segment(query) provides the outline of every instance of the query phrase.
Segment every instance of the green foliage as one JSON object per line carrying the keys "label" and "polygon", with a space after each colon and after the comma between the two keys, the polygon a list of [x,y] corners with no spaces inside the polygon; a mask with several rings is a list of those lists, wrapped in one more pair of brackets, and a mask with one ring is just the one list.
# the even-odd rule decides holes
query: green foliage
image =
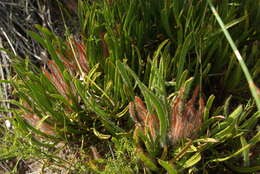
{"label": "green foliage", "polygon": [[[14,116],[10,120],[14,126],[17,148],[25,143],[34,150],[56,148],[57,144],[64,142],[70,146],[74,143],[81,143],[82,152],[92,146],[92,155],[88,155],[84,165],[80,161],[76,171],[99,173],[183,173],[199,171],[207,173],[227,170],[223,163],[231,170],[239,171],[242,162],[241,171],[255,172],[260,168],[251,161],[257,158],[249,155],[260,140],[257,128],[260,116],[258,105],[260,90],[253,86],[246,86],[244,82],[259,84],[259,53],[257,46],[259,39],[259,24],[256,20],[260,13],[254,0],[230,3],[226,1],[216,4],[219,14],[225,23],[219,28],[206,0],[199,1],[165,0],[130,1],[126,0],[110,1],[87,1],[79,1],[78,15],[81,33],[79,42],[68,34],[63,40],[44,27],[36,26],[40,33],[29,31],[28,33],[48,51],[50,59],[45,65],[39,68],[34,65],[27,59],[17,59],[12,62],[16,74],[11,81],[1,81],[13,85],[15,100],[10,101],[16,108],[11,110]],[[227,34],[227,28],[244,59],[244,63],[237,62],[229,45],[222,33],[222,29]],[[8,150],[0,159],[17,156],[26,157],[19,151],[13,154]],[[57,158],[55,153],[48,155],[41,150],[39,158]],[[216,163],[216,169],[209,168],[212,163]],[[245,70],[247,64],[246,79],[242,74]],[[253,93],[254,101],[250,96],[250,88]],[[8,112],[4,107],[2,112]]]}

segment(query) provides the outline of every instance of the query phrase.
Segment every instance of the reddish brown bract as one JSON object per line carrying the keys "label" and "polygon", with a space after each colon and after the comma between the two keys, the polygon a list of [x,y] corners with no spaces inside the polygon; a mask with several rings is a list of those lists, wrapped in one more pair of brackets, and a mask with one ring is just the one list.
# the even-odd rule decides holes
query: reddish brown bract
{"label": "reddish brown bract", "polygon": [[168,132],[169,139],[173,144],[184,138],[195,136],[197,132],[201,126],[202,122],[202,118],[204,107],[204,102],[202,98],[199,99],[199,107],[197,111],[194,105],[197,95],[198,97],[199,88],[197,87],[194,92],[193,97],[186,103],[185,103],[183,98],[184,88],[180,89],[179,94],[173,101],[172,110],[170,118],[170,122],[169,133]]}
{"label": "reddish brown bract", "polygon": [[[136,96],[134,102],[130,102],[129,107],[129,112],[136,124],[136,129],[141,129],[141,130],[145,136],[151,135],[152,139],[155,141],[157,137],[157,132],[159,129],[159,123],[158,119],[154,114],[150,114],[147,110],[145,106],[145,105],[140,98]],[[136,110],[137,116],[135,113]]]}
{"label": "reddish brown bract", "polygon": [[68,92],[68,88],[67,84],[66,84],[61,72],[60,71],[55,62],[51,60],[49,60],[47,64],[48,67],[50,71],[49,73],[46,69],[43,69],[43,71],[45,75],[53,84],[61,95],[66,96],[67,96]]}
{"label": "reddish brown bract", "polygon": [[[171,110],[169,121],[168,138],[173,145],[180,140],[186,138],[190,138],[194,137],[201,126],[202,122],[202,118],[204,107],[204,102],[201,97],[198,102],[199,108],[197,109],[195,108],[196,98],[198,96],[199,88],[197,87],[194,91],[192,98],[187,102],[185,102],[183,97],[184,95],[184,88],[180,89],[179,94],[175,98],[172,105]],[[148,112],[145,105],[139,97],[135,97],[135,102],[130,102],[129,107],[130,116],[132,117],[136,124],[136,130],[140,130],[144,136],[150,135],[154,141],[157,137],[157,132],[160,127],[159,121],[157,116]]]}
{"label": "reddish brown bract", "polygon": [[74,73],[78,73],[82,70],[85,74],[87,74],[89,70],[89,68],[87,60],[87,54],[85,50],[84,44],[77,42],[73,39],[72,41],[71,39],[71,45],[68,41],[66,44],[69,49],[65,50],[64,53],[61,53],[57,51],[57,54],[67,69]]}
{"label": "reddish brown bract", "polygon": [[[55,135],[55,132],[53,127],[47,123],[45,122],[41,122],[41,119],[36,115],[32,113],[27,112],[22,115],[22,119],[23,117],[27,122],[28,123],[32,126],[37,129],[37,128],[42,132],[48,135]],[[23,105],[25,107],[29,110],[31,110],[31,107],[27,104],[29,103],[24,102]]]}

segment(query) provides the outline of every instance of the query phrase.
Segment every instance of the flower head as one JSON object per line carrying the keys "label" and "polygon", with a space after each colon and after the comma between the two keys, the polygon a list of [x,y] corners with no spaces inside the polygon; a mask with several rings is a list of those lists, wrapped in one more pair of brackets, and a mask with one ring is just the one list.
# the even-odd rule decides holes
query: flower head
{"label": "flower head", "polygon": [[149,113],[146,108],[145,105],[140,98],[136,96],[134,102],[130,102],[129,107],[129,111],[131,116],[135,122],[136,124],[136,129],[140,129],[143,134],[144,135],[146,136],[151,135],[152,139],[155,141],[157,137],[157,132],[159,129],[159,121],[156,115]]}
{"label": "flower head", "polygon": [[185,89],[181,88],[178,95],[174,100],[172,106],[171,114],[170,119],[170,124],[169,131],[168,135],[169,139],[173,144],[177,142],[181,139],[190,137],[195,136],[195,135],[199,129],[202,123],[202,116],[204,108],[204,102],[202,98],[199,99],[199,107],[197,110],[194,105],[196,104],[196,97],[198,96],[199,88],[197,87],[194,92],[192,97],[186,104],[183,97],[184,95],[184,90]]}

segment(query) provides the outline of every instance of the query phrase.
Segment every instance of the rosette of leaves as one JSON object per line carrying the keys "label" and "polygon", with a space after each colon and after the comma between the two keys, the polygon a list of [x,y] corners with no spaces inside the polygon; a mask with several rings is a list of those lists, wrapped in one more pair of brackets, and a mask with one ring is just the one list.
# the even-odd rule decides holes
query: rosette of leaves
{"label": "rosette of leaves", "polygon": [[[183,140],[187,138],[195,138],[202,124],[202,120],[204,109],[204,102],[201,97],[197,100],[199,88],[195,89],[193,96],[189,100],[189,93],[192,84],[193,78],[187,79],[187,73],[185,72],[176,80],[178,85],[174,87],[178,90],[168,97],[167,95],[165,83],[166,70],[167,66],[165,63],[163,58],[159,59],[160,52],[162,48],[167,42],[162,43],[152,60],[149,64],[150,72],[149,83],[148,87],[141,82],[139,78],[128,66],[121,63],[117,63],[124,80],[131,79],[126,72],[130,74],[136,82],[140,89],[145,101],[145,105],[141,98],[136,96],[133,102],[130,102],[129,107],[130,116],[132,117],[135,123],[134,136],[137,154],[141,160],[145,165],[145,170],[158,172],[163,170],[159,166],[163,165],[164,161],[172,157],[168,150],[172,147],[176,146]],[[171,170],[176,170],[171,166]],[[173,95],[175,97],[171,99]]]}
{"label": "rosette of leaves", "polygon": [[[42,33],[43,37],[33,32],[29,32],[41,45],[47,49],[52,59],[47,61],[46,65],[40,69],[28,61],[21,60],[17,60],[13,65],[17,74],[16,78],[11,82],[15,89],[15,94],[20,101],[14,101],[12,102],[20,108],[16,110],[17,125],[25,134],[29,132],[56,140],[77,137],[69,135],[78,135],[90,133],[95,135],[100,138],[107,139],[119,132],[124,131],[116,125],[111,114],[105,111],[107,106],[103,103],[108,103],[112,101],[105,92],[95,81],[100,76],[100,72],[97,72],[98,68],[98,64],[91,68],[89,66],[86,49],[83,43],[70,38],[65,42],[62,41],[47,29],[38,27]],[[103,130],[106,134],[102,133]]]}
{"label": "rosette of leaves", "polygon": [[[165,60],[153,57],[151,64],[150,82],[149,80],[148,88],[131,69],[123,63],[119,64],[120,71],[124,79],[132,79],[123,72],[127,72],[131,75],[140,89],[143,96],[144,102],[141,98],[136,96],[133,101],[129,103],[129,112],[134,121],[135,125],[133,136],[136,147],[136,154],[140,160],[143,167],[144,172],[162,172],[175,173],[200,170],[209,171],[214,171],[208,166],[216,162],[228,164],[237,172],[239,168],[248,171],[257,171],[257,166],[249,166],[250,161],[249,150],[254,148],[259,139],[260,134],[256,133],[250,137],[249,130],[253,131],[259,119],[259,112],[253,112],[253,108],[255,108],[255,104],[251,101],[244,107],[240,105],[231,112],[229,112],[231,109],[229,105],[231,97],[227,99],[224,105],[219,107],[213,106],[215,96],[211,95],[205,103],[199,92],[199,86],[192,91],[192,84],[194,78],[188,78],[184,71],[179,79],[175,79],[177,83],[172,83],[177,91],[167,96],[166,85],[164,79],[162,62]],[[232,160],[239,161],[242,155],[248,167],[237,167]],[[221,150],[224,147],[228,150],[225,155]],[[233,143],[237,144],[233,151],[231,148]],[[188,96],[191,91],[193,93],[191,97]],[[121,65],[125,69],[120,69]]]}
{"label": "rosette of leaves", "polygon": [[[20,108],[20,117],[17,119],[23,118],[26,122],[21,121],[20,124],[27,125],[28,128],[45,136],[54,136],[59,134],[63,135],[68,132],[77,134],[85,130],[76,128],[75,125],[81,124],[87,126],[86,121],[91,118],[86,118],[82,119],[87,112],[82,109],[82,99],[80,98],[73,82],[79,74],[79,68],[86,73],[88,73],[86,55],[82,44],[73,41],[73,48],[67,45],[64,53],[59,53],[56,50],[55,54],[59,61],[51,60],[48,61],[45,68],[39,69],[29,62],[25,63],[22,59],[13,65],[17,73],[17,78],[14,84],[15,90],[15,94],[20,100],[19,104],[15,102]],[[72,49],[75,55],[72,55]]]}
{"label": "rosette of leaves", "polygon": [[[174,98],[171,106],[169,112],[169,119],[167,135],[167,139],[166,143],[161,147],[162,143],[159,138],[160,134],[159,135],[160,125],[159,120],[157,115],[150,113],[147,109],[145,105],[139,97],[135,97],[135,100],[129,104],[129,112],[135,123],[134,138],[137,144],[137,150],[140,155],[140,158],[153,170],[158,170],[157,167],[153,166],[151,161],[149,162],[149,157],[151,157],[150,159],[154,159],[158,158],[162,159],[166,158],[167,154],[167,149],[173,145],[186,138],[192,138],[196,137],[197,133],[200,128],[202,124],[202,119],[204,107],[204,102],[202,98],[199,99],[199,108],[195,108],[195,99],[198,94],[198,87],[194,92],[193,97],[187,102],[184,101],[183,87],[181,89],[178,95]],[[147,155],[145,151],[148,151]]]}

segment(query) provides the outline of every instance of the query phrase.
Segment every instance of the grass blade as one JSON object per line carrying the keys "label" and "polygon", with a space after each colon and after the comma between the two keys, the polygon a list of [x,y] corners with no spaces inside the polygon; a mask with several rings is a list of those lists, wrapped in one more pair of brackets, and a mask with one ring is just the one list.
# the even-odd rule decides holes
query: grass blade
{"label": "grass blade", "polygon": [[211,0],[207,0],[210,7],[220,26],[230,45],[233,50],[234,54],[235,54],[240,65],[244,73],[246,78],[251,92],[256,102],[257,107],[260,112],[260,98],[258,95],[257,88],[253,81],[246,65],[241,55],[234,42],[226,28],[222,20],[218,14],[218,13],[212,3]]}

